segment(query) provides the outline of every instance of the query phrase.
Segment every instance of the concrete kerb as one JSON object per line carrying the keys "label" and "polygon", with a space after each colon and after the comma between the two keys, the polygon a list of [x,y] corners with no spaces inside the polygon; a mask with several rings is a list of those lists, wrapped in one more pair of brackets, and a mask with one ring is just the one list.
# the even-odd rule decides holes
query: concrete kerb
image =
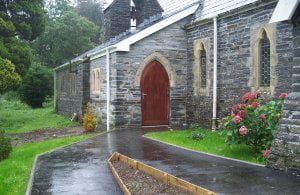
{"label": "concrete kerb", "polygon": [[228,160],[230,160],[238,162],[252,165],[261,167],[265,167],[266,166],[261,164],[255,163],[254,163],[246,161],[236,159],[222,156],[217,155],[204,152],[198,151],[191,149],[186,148],[173,144],[158,140],[148,137],[147,138],[144,134],[142,137],[150,140],[164,144],[175,147],[185,150],[198,153],[207,155],[220,158]]}
{"label": "concrete kerb", "polygon": [[78,143],[83,141],[91,139],[97,136],[103,135],[109,132],[102,132],[100,133],[99,133],[89,138],[79,141],[66,145],[65,145],[61,147],[56,148],[52,150],[50,150],[46,152],[36,155],[33,163],[31,171],[30,176],[27,187],[25,194],[26,195],[30,195],[31,193],[34,177],[34,172],[36,168],[36,164],[39,157],[44,155],[47,154],[48,154],[60,149],[65,148]]}

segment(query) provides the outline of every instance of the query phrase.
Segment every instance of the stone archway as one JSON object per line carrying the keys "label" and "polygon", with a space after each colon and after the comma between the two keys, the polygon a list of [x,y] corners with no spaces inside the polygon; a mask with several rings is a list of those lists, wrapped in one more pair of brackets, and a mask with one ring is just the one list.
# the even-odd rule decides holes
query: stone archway
{"label": "stone archway", "polygon": [[167,58],[162,55],[162,54],[158,52],[155,52],[145,58],[141,63],[137,71],[134,84],[136,87],[140,87],[140,83],[142,74],[147,65],[153,61],[157,61],[163,66],[167,73],[170,80],[170,87],[175,87],[176,81],[176,72]]}

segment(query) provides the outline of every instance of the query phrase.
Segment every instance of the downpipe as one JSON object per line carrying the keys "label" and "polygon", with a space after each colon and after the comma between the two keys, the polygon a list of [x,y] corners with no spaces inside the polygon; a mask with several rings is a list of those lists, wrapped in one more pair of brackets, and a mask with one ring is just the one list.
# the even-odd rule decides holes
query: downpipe
{"label": "downpipe", "polygon": [[214,27],[214,60],[213,65],[214,69],[213,76],[213,109],[212,126],[212,130],[216,130],[217,128],[217,62],[217,54],[218,56],[217,49],[217,40],[218,42],[217,37],[218,39],[217,32],[218,32],[217,25],[217,17],[216,15],[213,19]]}

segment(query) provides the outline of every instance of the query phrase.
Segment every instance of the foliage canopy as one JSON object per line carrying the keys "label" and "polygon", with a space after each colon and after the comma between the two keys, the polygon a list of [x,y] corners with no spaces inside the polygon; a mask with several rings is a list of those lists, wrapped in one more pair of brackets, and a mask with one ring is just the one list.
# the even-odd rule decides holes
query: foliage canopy
{"label": "foliage canopy", "polygon": [[20,84],[21,79],[19,75],[15,72],[15,66],[8,60],[0,57],[0,93],[2,93],[16,87]]}
{"label": "foliage canopy", "polygon": [[45,19],[43,7],[43,0],[30,0],[32,1],[24,0],[4,0],[0,2],[0,56],[1,58],[10,60],[15,66],[15,71],[22,76],[24,76],[30,65],[31,61],[31,50],[28,44],[28,41],[32,41],[37,37],[44,31],[45,23],[44,19]]}
{"label": "foliage canopy", "polygon": [[95,40],[97,30],[97,26],[83,17],[79,16],[76,12],[72,11],[67,11],[62,17],[52,20],[47,24],[45,32],[34,42],[33,47],[35,52],[38,56],[41,62],[51,67],[54,67],[63,63],[77,56],[85,51],[92,48],[96,44],[92,41]]}

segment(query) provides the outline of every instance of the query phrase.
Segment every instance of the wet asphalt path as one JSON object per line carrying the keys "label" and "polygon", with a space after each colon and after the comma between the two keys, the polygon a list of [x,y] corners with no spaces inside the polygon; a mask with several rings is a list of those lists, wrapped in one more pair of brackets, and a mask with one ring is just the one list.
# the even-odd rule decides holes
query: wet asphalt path
{"label": "wet asphalt path", "polygon": [[300,177],[290,176],[282,172],[275,171],[262,167],[220,158],[194,152],[188,151],[152,141],[142,137],[143,131],[141,130],[130,129],[116,131],[101,135],[55,151],[39,157],[34,174],[34,178],[31,193],[32,195],[41,194],[57,194],[61,195],[66,194],[74,195],[78,194],[99,195],[103,194],[108,195],[122,194],[109,169],[106,161],[113,152],[116,151],[133,158],[140,160],[149,165],[167,172],[185,180],[221,194],[266,194],[270,195],[283,194],[300,194]]}

